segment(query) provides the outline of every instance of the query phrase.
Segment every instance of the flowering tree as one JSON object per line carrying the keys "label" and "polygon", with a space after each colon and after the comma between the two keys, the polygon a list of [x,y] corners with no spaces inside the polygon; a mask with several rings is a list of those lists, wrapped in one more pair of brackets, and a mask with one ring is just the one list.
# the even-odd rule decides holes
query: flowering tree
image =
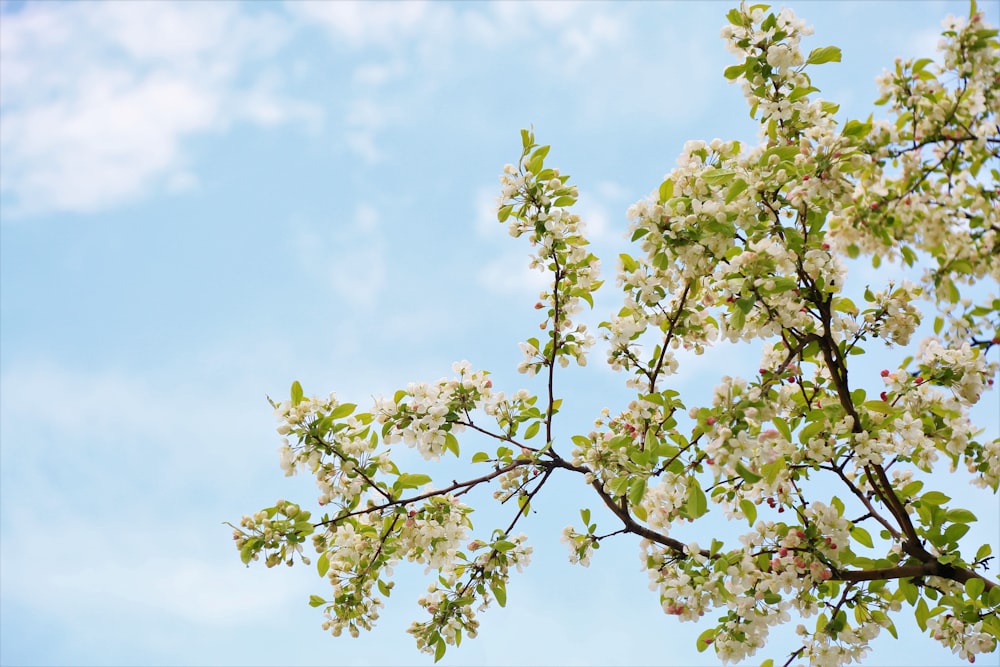
{"label": "flowering tree", "polygon": [[[836,46],[801,53],[798,42],[811,31],[790,12],[759,5],[730,10],[722,36],[738,60],[724,75],[740,84],[760,129],[760,145],[745,146],[735,141],[687,142],[675,168],[651,196],[628,209],[634,253],[620,256],[616,282],[625,295],[621,309],[600,326],[609,362],[636,396],[621,412],[603,411],[593,427],[565,439],[552,432],[561,403],[553,388],[558,367],[585,363],[596,338],[575,318],[602,284],[574,204],[578,195],[568,176],[544,164],[549,150],[523,130],[521,159],[504,169],[498,215],[514,237],[528,237],[532,265],[551,278],[535,307],[544,313],[543,336],[522,342],[521,373],[542,378],[543,391],[499,392],[486,372],[458,362],[453,379],[411,384],[362,412],[334,396],[308,398],[295,382],[289,400],[276,404],[285,474],[305,470],[317,478],[322,517],[285,500],[243,519],[233,534],[244,562],[291,563],[311,540],[319,573],[333,588],[325,597],[311,596],[333,635],[370,629],[393,586],[393,568],[402,561],[420,562],[437,575],[420,603],[428,617],[409,628],[419,648],[440,658],[448,646],[477,635],[477,611],[506,601],[507,579],[530,560],[531,548],[517,526],[553,475],[570,475],[617,519],[615,529],[600,533],[586,508],[564,533],[572,561],[587,564],[593,550],[612,535],[635,535],[665,612],[687,621],[715,611],[720,621],[697,639],[699,649],[713,648],[724,662],[742,661],[765,646],[770,626],[802,619],[789,661],[837,665],[859,660],[882,630],[896,635],[893,616],[908,607],[922,630],[967,660],[998,648],[1000,586],[986,574],[992,550],[961,542],[975,516],[929,484],[944,459],[995,499],[1000,473],[1000,439],[982,442],[969,414],[999,370],[986,354],[1000,343],[1000,299],[983,296],[982,281],[1000,280],[1000,45],[973,5],[969,19],[946,19],[939,60],[899,61],[879,79],[887,120],[835,121],[836,105],[815,99],[807,68],[841,58]],[[763,342],[759,373],[747,378],[723,377],[709,405],[687,406],[670,386],[679,347],[700,354],[720,340]],[[392,448],[402,441],[430,460],[460,455],[460,435],[471,430],[495,441],[495,449],[471,454],[469,477],[433,486],[431,476],[400,470]],[[925,266],[920,283],[886,281],[849,299],[845,257]],[[492,487],[494,500],[515,502],[509,523],[476,536],[464,495],[476,487]],[[873,370],[863,356],[871,345],[906,348],[921,321],[932,318],[933,332],[898,369]],[[673,536],[678,523],[689,536],[710,513],[730,520],[731,536],[707,533],[700,544]],[[854,375],[880,375],[885,391],[868,397]]]}

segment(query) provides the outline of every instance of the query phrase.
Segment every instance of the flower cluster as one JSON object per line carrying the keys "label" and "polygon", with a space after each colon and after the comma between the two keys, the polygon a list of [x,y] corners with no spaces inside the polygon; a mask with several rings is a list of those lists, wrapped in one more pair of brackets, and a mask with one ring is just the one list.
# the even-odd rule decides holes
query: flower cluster
{"label": "flower cluster", "polygon": [[456,435],[464,429],[463,418],[480,407],[491,413],[496,411],[498,403],[503,400],[503,396],[495,396],[492,391],[492,381],[484,371],[472,371],[468,361],[454,363],[453,370],[460,376],[449,379],[442,379],[435,383],[410,383],[405,390],[398,391],[391,399],[377,398],[374,410],[386,444],[402,442],[417,449],[425,459],[437,460],[448,451],[458,455]]}
{"label": "flower cluster", "polygon": [[[1000,365],[988,355],[1000,342],[1000,300],[983,292],[982,280],[1000,280],[1000,190],[994,165],[1000,157],[1000,41],[980,15],[946,20],[941,59],[900,61],[878,81],[889,118],[838,123],[835,105],[815,98],[808,67],[840,60],[838,48],[801,49],[811,29],[790,11],[745,4],[729,12],[722,36],[739,60],[724,75],[740,85],[761,130],[757,146],[719,139],[689,141],[655,192],[626,211],[635,254],[620,254],[616,271],[623,306],[600,326],[610,365],[636,393],[622,410],[604,408],[590,431],[573,436],[570,456],[552,423],[561,406],[552,389],[557,366],[585,365],[595,337],[575,318],[600,286],[599,260],[587,250],[584,223],[571,211],[579,192],[559,170],[544,165],[549,149],[523,130],[521,158],[504,169],[497,215],[514,237],[526,237],[532,246],[531,266],[551,276],[534,309],[544,312],[540,335],[523,341],[519,373],[548,375],[547,394],[496,392],[488,373],[457,362],[454,377],[410,385],[363,412],[335,397],[306,397],[296,382],[289,401],[276,404],[283,471],[315,476],[321,506],[332,512],[318,519],[286,500],[242,520],[233,535],[244,562],[292,563],[310,535],[333,598],[312,597],[334,635],[371,629],[393,587],[394,568],[403,563],[421,564],[435,579],[418,602],[430,617],[409,627],[420,649],[440,659],[447,648],[479,633],[478,613],[494,602],[505,606],[509,576],[530,561],[526,536],[511,534],[551,475],[576,475],[619,524],[600,535],[589,510],[581,510],[583,527],[562,530],[571,561],[586,566],[603,540],[628,532],[639,539],[641,560],[665,613],[687,622],[720,611],[719,622],[696,639],[699,651],[712,647],[723,662],[742,662],[765,647],[772,627],[798,619],[798,644],[788,661],[835,667],[862,660],[883,628],[896,635],[890,615],[909,604],[920,627],[965,659],[999,648],[1000,585],[987,578],[989,544],[970,555],[964,540],[976,515],[925,483],[938,473],[939,459],[966,470],[973,484],[995,492],[1000,484],[1000,437],[984,442],[969,413],[995,382]],[[682,350],[700,354],[722,341],[762,347],[757,373],[722,376],[708,401],[688,408],[665,380],[678,371]],[[436,489],[427,474],[400,471],[392,447],[406,444],[431,462],[459,451],[459,436],[470,429],[496,443],[496,451],[472,454],[479,475]],[[506,528],[470,542],[472,508],[459,500],[481,484],[502,504],[516,498],[516,514]],[[849,261],[866,255],[876,269],[885,261],[926,268],[918,283],[886,279],[862,292],[847,289]],[[933,320],[933,333],[895,370],[863,362],[873,338],[893,349],[905,347]],[[680,536],[711,511],[743,527],[703,545]],[[497,427],[474,420],[483,412]]]}
{"label": "flower cluster", "polygon": [[966,20],[948,17],[939,47],[940,62],[925,58],[896,61],[895,68],[879,77],[880,103],[886,105],[900,122],[855,122],[849,129],[864,142],[858,146],[873,161],[856,182],[852,204],[834,211],[830,218],[831,242],[853,254],[863,253],[891,259],[900,257],[911,266],[922,251],[937,265],[927,271],[923,280],[927,297],[942,303],[956,303],[960,297],[959,286],[989,277],[1000,281],[997,220],[1000,215],[1000,194],[993,183],[984,180],[980,171],[985,162],[1000,157],[1000,81],[996,76],[1000,63],[995,31],[976,13]]}
{"label": "flower cluster", "polygon": [[976,655],[994,650],[997,643],[995,637],[984,631],[982,622],[966,622],[949,614],[942,614],[927,621],[928,630],[936,640],[949,647],[961,658],[974,664]]}
{"label": "flower cluster", "polygon": [[301,510],[298,505],[279,499],[274,506],[260,511],[251,516],[243,516],[239,527],[233,526],[233,538],[245,564],[258,560],[263,553],[266,566],[271,567],[283,563],[292,566],[296,554],[304,564],[310,564],[310,559],[303,555],[302,543],[313,531],[309,512]]}
{"label": "flower cluster", "polygon": [[[459,645],[463,636],[476,637],[479,624],[476,613],[485,609],[494,598],[503,607],[506,603],[506,587],[512,565],[519,572],[530,563],[532,548],[526,544],[526,535],[509,536],[498,531],[492,544],[475,540],[467,545],[470,552],[481,551],[479,555],[467,555],[456,550],[453,556],[458,562],[452,576],[442,576],[437,583],[429,585],[427,594],[419,599],[418,603],[431,617],[430,621],[412,623],[407,632],[415,637],[418,649],[434,655],[439,660],[447,645]],[[469,575],[465,582],[458,579],[463,575]],[[482,603],[474,607],[477,597]]]}
{"label": "flower cluster", "polygon": [[506,165],[501,179],[502,189],[498,204],[498,220],[507,222],[509,234],[514,237],[527,236],[535,251],[531,259],[531,268],[550,272],[552,276],[550,287],[541,293],[535,307],[547,311],[546,318],[540,325],[543,330],[551,326],[550,337],[544,346],[533,339],[521,346],[526,358],[519,366],[519,371],[532,375],[542,368],[557,363],[564,367],[572,360],[581,366],[586,365],[586,354],[595,341],[584,323],[573,322],[572,317],[580,312],[584,301],[593,307],[592,293],[603,283],[599,279],[600,261],[587,250],[588,241],[584,238],[585,224],[570,208],[577,201],[577,187],[566,185],[569,177],[552,168],[543,166],[550,147],[535,145],[533,134],[525,129],[522,133],[523,153],[518,165]]}

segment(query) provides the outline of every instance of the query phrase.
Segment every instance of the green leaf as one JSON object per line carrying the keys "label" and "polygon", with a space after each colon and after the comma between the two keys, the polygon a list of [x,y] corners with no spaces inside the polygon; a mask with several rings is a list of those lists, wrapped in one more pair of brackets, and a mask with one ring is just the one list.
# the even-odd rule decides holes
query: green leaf
{"label": "green leaf", "polygon": [[485,452],[478,452],[473,455],[472,460],[473,463],[477,463],[489,461],[490,459],[489,455]]}
{"label": "green leaf", "polygon": [[747,182],[742,179],[738,178],[728,187],[725,197],[725,203],[729,204],[737,198],[748,186]]}
{"label": "green leaf", "polygon": [[977,520],[976,516],[971,511],[957,507],[956,509],[950,509],[945,513],[945,520],[955,523],[967,524],[968,523],[976,522]]}
{"label": "green leaf", "polygon": [[697,480],[693,478],[689,480],[688,493],[688,497],[686,503],[686,508],[689,519],[695,519],[707,513],[708,509],[707,503],[707,499]]}
{"label": "green leaf", "polygon": [[819,92],[818,88],[811,86],[797,86],[788,96],[788,101],[795,101],[801,99],[814,92]]}
{"label": "green leaf", "polygon": [[509,541],[505,540],[498,540],[492,545],[494,550],[502,553],[510,550],[514,548],[515,544]]}
{"label": "green leaf", "polygon": [[330,565],[327,554],[324,552],[318,557],[317,562],[317,570],[320,577],[326,576]]}
{"label": "green leaf", "polygon": [[338,405],[330,414],[331,419],[340,419],[353,413],[357,406],[351,403],[345,403]]}
{"label": "green leaf", "polygon": [[893,414],[897,411],[892,406],[883,401],[869,401],[864,404],[864,408],[872,412],[876,412],[882,414]]}
{"label": "green leaf", "polygon": [[803,444],[807,444],[812,437],[824,430],[825,426],[824,422],[820,420],[821,421],[815,421],[810,423],[800,430],[799,435],[799,441]]}
{"label": "green leaf", "polygon": [[908,266],[913,266],[918,258],[916,254],[909,246],[903,245],[900,249],[902,256],[905,262]]}
{"label": "green leaf", "polygon": [[751,471],[744,466],[742,462],[737,462],[735,468],[738,474],[749,483],[753,484],[763,479],[763,477]]}
{"label": "green leaf", "polygon": [[860,138],[865,136],[871,131],[871,122],[864,122],[852,119],[846,123],[842,132],[843,136],[851,138]]}
{"label": "green leaf", "polygon": [[788,424],[785,419],[776,417],[771,420],[776,429],[786,441],[791,442],[791,432]]}
{"label": "green leaf", "polygon": [[310,595],[309,602],[310,606],[314,607],[318,607],[324,604],[326,604],[326,600],[321,597],[317,595]]}
{"label": "green leaf", "polygon": [[435,645],[434,662],[438,662],[445,654],[446,650],[446,644],[443,638],[439,638]]}
{"label": "green leaf", "polygon": [[781,471],[785,469],[786,465],[785,459],[781,457],[770,463],[764,465],[762,472],[764,473],[764,477],[769,484],[773,484],[777,478]]}
{"label": "green leaf", "polygon": [[955,523],[946,528],[943,535],[945,539],[946,543],[957,543],[969,530],[969,525],[964,523]]}
{"label": "green leaf", "polygon": [[445,449],[458,457],[460,453],[459,443],[457,437],[451,432],[447,432],[445,435]]}
{"label": "green leaf", "polygon": [[531,160],[537,159],[539,158],[544,159],[548,154],[550,150],[550,145],[544,145],[537,148],[531,155]]}
{"label": "green leaf", "polygon": [[916,586],[912,582],[910,578],[899,579],[898,586],[904,597],[911,606],[916,604],[919,592]]}
{"label": "green leaf", "polygon": [[924,599],[920,598],[916,605],[916,609],[914,613],[917,623],[921,631],[926,631],[927,627],[926,622],[930,615],[930,612]]}
{"label": "green leaf", "polygon": [[920,501],[924,504],[938,506],[950,500],[950,497],[938,491],[930,491],[920,496]]}
{"label": "green leaf", "polygon": [[725,68],[724,73],[725,78],[729,80],[734,80],[743,75],[746,70],[746,64],[737,64]]}
{"label": "green leaf", "polygon": [[400,489],[413,488],[417,488],[431,482],[431,477],[425,474],[420,474],[402,473],[394,484],[394,488]]}
{"label": "green leaf", "polygon": [[491,584],[491,590],[500,607],[505,607],[507,598],[506,595],[505,585],[501,582],[495,582]]}
{"label": "green leaf", "polygon": [[869,548],[873,548],[873,542],[870,534],[865,528],[855,525],[850,529],[850,533],[853,538],[861,544]]}
{"label": "green leaf", "polygon": [[947,280],[945,287],[947,288],[948,294],[947,295],[949,302],[953,304],[958,302],[960,298],[960,292],[952,280]]}
{"label": "green leaf", "polygon": [[965,591],[969,598],[974,599],[978,599],[982,594],[985,589],[985,583],[982,579],[976,578],[971,578],[965,582],[964,587]]}
{"label": "green leaf", "polygon": [[847,625],[847,618],[845,610],[841,609],[835,616],[826,626],[824,629],[830,636],[836,638],[842,630],[844,630]]}
{"label": "green leaf", "polygon": [[524,439],[531,439],[537,435],[540,429],[541,423],[537,421],[533,421],[527,428],[524,434]]}
{"label": "green leaf", "polygon": [[627,475],[623,475],[610,480],[607,487],[614,497],[622,497],[627,491],[629,481],[629,477]]}
{"label": "green leaf", "polygon": [[747,519],[750,526],[754,525],[757,515],[756,507],[753,502],[747,499],[741,500],[739,505],[741,510]]}
{"label": "green leaf", "polygon": [[825,113],[831,115],[835,114],[839,111],[840,105],[838,104],[826,101],[821,101],[820,104],[821,110]]}
{"label": "green leaf", "polygon": [[632,480],[629,485],[628,496],[629,503],[633,506],[638,506],[641,502],[644,496],[646,488],[646,479],[639,477]]}
{"label": "green leaf", "polygon": [[671,198],[673,194],[674,184],[671,179],[666,179],[661,184],[658,191],[660,202],[665,202]]}
{"label": "green leaf", "polygon": [[297,406],[303,399],[303,391],[301,386],[298,381],[294,381],[291,386],[291,402],[293,406]]}
{"label": "green leaf", "polygon": [[710,185],[717,185],[729,183],[734,178],[734,173],[732,170],[716,168],[703,172],[701,176],[706,183]]}
{"label": "green leaf", "polygon": [[533,138],[531,134],[528,129],[521,129],[520,134],[521,132],[522,146],[525,151],[533,144]]}
{"label": "green leaf", "polygon": [[711,645],[714,640],[717,630],[716,628],[709,628],[699,635],[696,646],[698,652],[703,652]]}

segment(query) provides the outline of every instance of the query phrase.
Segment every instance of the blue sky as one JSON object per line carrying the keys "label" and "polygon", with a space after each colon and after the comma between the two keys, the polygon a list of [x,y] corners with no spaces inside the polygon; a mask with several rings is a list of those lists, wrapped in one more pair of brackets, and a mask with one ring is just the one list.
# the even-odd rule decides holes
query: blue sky
{"label": "blue sky", "polygon": [[[538,333],[535,301],[541,278],[527,271],[527,247],[509,238],[492,215],[501,168],[520,154],[519,129],[533,123],[539,142],[554,145],[548,161],[572,176],[608,282],[624,240],[626,206],[655,189],[688,138],[755,138],[742,95],[720,73],[732,61],[718,36],[729,3],[446,3],[0,3],[0,432],[0,662],[6,665],[429,664],[403,630],[421,614],[414,600],[427,584],[421,569],[405,570],[377,630],[358,640],[329,638],[306,599],[325,587],[312,568],[243,568],[223,523],[288,496],[306,501],[316,495],[308,480],[282,477],[268,395],[282,397],[297,378],[310,394],[331,392],[360,404],[411,382],[447,376],[455,359],[493,371],[497,387],[542,389],[516,373],[518,342]],[[628,538],[601,548],[589,570],[569,565],[558,531],[578,519],[574,487],[556,488],[525,526],[535,548],[533,563],[510,587],[508,607],[484,614],[480,638],[449,652],[444,664],[713,664],[712,655],[693,652],[698,629],[663,615]],[[878,74],[897,56],[932,55],[943,16],[967,13],[967,2],[830,2],[791,3],[817,30],[808,47],[838,44],[844,62],[815,69],[814,83],[849,116],[868,116]],[[598,351],[591,366],[562,379],[567,408],[563,432],[585,431],[597,410],[628,400],[620,379],[601,365]],[[870,665],[946,665],[959,661],[901,621],[901,641],[879,640]],[[682,366],[675,386],[702,400],[720,375],[756,361],[743,350],[723,348]],[[982,512],[973,537],[999,545],[995,496],[946,480],[948,492]],[[987,396],[978,421],[997,436],[996,393]],[[617,307],[611,289],[598,299],[594,323]],[[979,2],[990,20],[1000,20],[1000,3]]]}

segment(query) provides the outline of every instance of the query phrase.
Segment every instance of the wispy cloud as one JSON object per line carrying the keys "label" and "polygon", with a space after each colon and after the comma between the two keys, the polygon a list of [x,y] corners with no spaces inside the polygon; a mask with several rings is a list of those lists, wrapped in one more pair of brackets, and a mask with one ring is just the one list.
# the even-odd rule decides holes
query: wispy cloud
{"label": "wispy cloud", "polygon": [[[459,96],[447,95],[456,124],[485,123],[518,107],[530,110],[552,97],[574,99],[573,107],[564,110],[570,123],[599,127],[644,114],[651,108],[659,108],[665,119],[691,119],[708,104],[708,91],[701,81],[716,69],[721,52],[670,26],[661,37],[664,42],[682,42],[690,55],[683,65],[664,74],[657,43],[638,33],[630,18],[633,9],[610,3],[475,3],[461,4],[411,3],[393,4],[354,2],[292,3],[285,6],[303,25],[320,29],[336,58],[355,59],[354,71],[341,94],[346,100],[344,144],[365,164],[372,165],[390,159],[390,134],[418,123],[420,118],[441,113],[443,92],[463,91]],[[546,86],[535,89],[534,79],[518,72],[544,70]],[[588,95],[576,100],[574,90],[586,85]]]}
{"label": "wispy cloud", "polygon": [[161,187],[171,190],[190,188],[197,179],[186,161],[183,140],[199,133],[222,130],[237,122],[271,125],[297,119],[314,126],[322,115],[317,108],[282,94],[282,74],[261,65],[286,42],[291,32],[280,17],[269,12],[243,13],[238,5],[221,3],[39,3],[6,13],[0,27],[0,59],[3,63],[0,151],[5,165],[0,181],[7,214],[25,215],[59,211],[94,211],[136,198]]}
{"label": "wispy cloud", "polygon": [[[257,571],[249,573],[256,580],[251,588],[247,586],[248,573],[233,564],[233,555],[213,547],[208,551],[221,553],[214,561],[193,547],[203,541],[202,528],[188,524],[160,525],[145,530],[128,521],[117,525],[106,517],[94,518],[61,514],[57,522],[58,530],[44,527],[48,517],[30,516],[31,521],[14,518],[4,529],[15,543],[31,543],[31,550],[8,548],[4,550],[5,569],[19,575],[4,579],[5,595],[67,621],[83,613],[106,617],[129,612],[157,620],[180,619],[195,625],[226,626],[241,623],[302,597],[276,577],[260,577]],[[66,548],[70,544],[75,545],[72,568],[65,568]],[[220,526],[220,537],[224,537],[226,529]]]}
{"label": "wispy cloud", "polygon": [[386,283],[386,251],[377,209],[367,204],[359,204],[352,219],[345,221],[336,221],[322,232],[311,226],[303,226],[298,230],[294,243],[303,269],[323,284],[345,302],[355,307],[370,309],[376,305],[377,298]]}
{"label": "wispy cloud", "polygon": [[388,47],[423,31],[427,22],[448,9],[420,1],[401,3],[329,2],[294,2],[285,4],[289,9],[307,20],[317,22],[329,31],[333,38],[356,48],[372,45]]}

